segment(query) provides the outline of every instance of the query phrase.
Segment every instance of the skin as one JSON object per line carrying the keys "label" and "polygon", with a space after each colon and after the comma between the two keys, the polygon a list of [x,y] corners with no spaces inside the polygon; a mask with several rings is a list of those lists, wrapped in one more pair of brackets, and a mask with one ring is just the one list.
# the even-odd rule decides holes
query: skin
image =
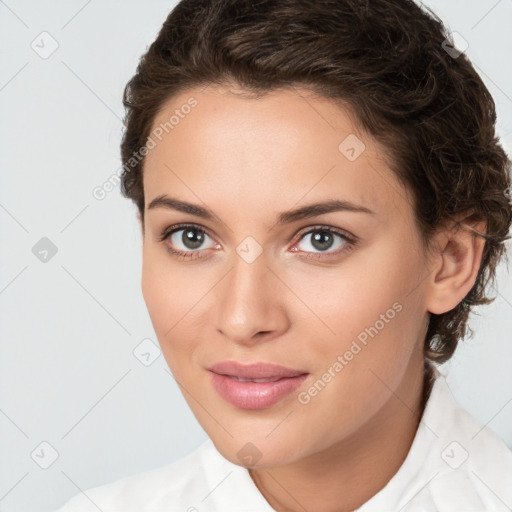
{"label": "skin", "polygon": [[[236,453],[250,441],[262,455],[248,470],[269,504],[277,511],[335,512],[354,510],[383,488],[404,461],[419,425],[423,387],[423,343],[429,312],[442,313],[455,307],[474,285],[483,249],[482,239],[449,223],[434,236],[430,252],[424,246],[414,219],[411,194],[396,179],[387,162],[386,150],[357,128],[350,111],[302,89],[280,89],[255,100],[240,96],[231,86],[189,89],[170,99],[154,120],[154,127],[165,121],[192,96],[198,103],[147,155],[144,170],[145,210],[142,224],[143,240],[142,292],[163,354],[193,413],[222,455],[235,464],[243,465]],[[207,368],[217,361],[271,362],[310,373],[302,387],[271,407],[261,410],[241,410],[223,400],[212,387]],[[396,303],[402,308],[307,405],[299,402],[297,393],[308,390],[367,327],[372,326]],[[278,214],[310,203],[340,198],[370,209],[373,213],[342,211],[328,213],[282,225],[275,223]],[[162,207],[147,209],[153,199],[163,194],[208,208],[215,213],[214,221]],[[196,249],[183,245],[181,230],[162,242],[159,237],[167,228],[185,221],[205,230],[203,245]],[[353,247],[337,234],[324,252],[313,245],[311,229],[330,226],[346,231],[359,239]],[[367,147],[355,161],[348,160],[337,147],[350,134],[355,134]],[[235,249],[248,236],[254,237],[263,252],[250,264]],[[169,252],[169,247],[198,255],[198,259],[181,259]],[[482,223],[469,226],[481,230]]]}

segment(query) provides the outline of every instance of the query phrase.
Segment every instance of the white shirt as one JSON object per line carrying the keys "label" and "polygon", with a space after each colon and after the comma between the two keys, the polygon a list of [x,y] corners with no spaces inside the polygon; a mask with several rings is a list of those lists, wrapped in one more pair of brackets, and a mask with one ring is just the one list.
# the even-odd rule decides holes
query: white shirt
{"label": "white shirt", "polygon": [[[503,512],[512,510],[512,452],[499,437],[456,404],[443,375],[434,367],[436,377],[408,455],[399,469],[386,485],[355,512]],[[93,488],[74,496],[56,512],[136,512],[274,512],[254,483],[247,469],[230,462],[217,451],[211,440],[207,440],[188,456],[169,465],[123,478],[112,483]]]}

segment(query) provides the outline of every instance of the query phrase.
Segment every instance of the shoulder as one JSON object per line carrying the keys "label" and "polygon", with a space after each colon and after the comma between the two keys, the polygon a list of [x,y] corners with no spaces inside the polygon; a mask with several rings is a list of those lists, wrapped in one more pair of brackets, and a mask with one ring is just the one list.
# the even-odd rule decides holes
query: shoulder
{"label": "shoulder", "polygon": [[497,434],[456,403],[444,376],[438,374],[436,385],[436,394],[426,415],[427,427],[431,428],[431,446],[433,450],[428,456],[438,460],[432,467],[431,479],[427,487],[431,498],[437,510],[441,511],[457,509],[471,511],[485,510],[490,511],[509,511],[512,507],[512,451]]}
{"label": "shoulder", "polygon": [[215,462],[212,456],[213,444],[208,439],[188,456],[165,466],[128,476],[113,482],[86,490],[74,496],[55,512],[87,512],[101,510],[105,512],[140,512],[144,510],[152,510],[152,506],[156,507],[164,500],[169,504],[184,512],[194,511],[192,500],[202,488],[208,488],[207,476],[204,471],[205,466]]}
{"label": "shoulder", "polygon": [[443,437],[441,457],[445,465],[444,469],[433,479],[429,487],[434,502],[443,502],[455,505],[457,500],[457,506],[467,502],[467,510],[480,510],[474,506],[479,503],[482,510],[497,511],[512,509],[512,452],[502,439],[488,427],[475,418],[466,410],[455,404],[453,404],[451,425]]}
{"label": "shoulder", "polygon": [[444,512],[462,511],[467,512],[510,512],[512,508],[512,452],[501,438],[488,427],[484,425],[456,402],[443,375],[436,370],[436,378],[409,452],[402,465],[386,486],[360,508],[357,512],[378,512],[393,510],[405,512],[427,511]]}

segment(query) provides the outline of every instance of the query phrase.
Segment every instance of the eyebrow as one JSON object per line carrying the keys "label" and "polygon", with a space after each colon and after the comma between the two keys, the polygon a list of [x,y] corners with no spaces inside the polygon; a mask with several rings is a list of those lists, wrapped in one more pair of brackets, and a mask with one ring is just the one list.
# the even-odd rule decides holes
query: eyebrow
{"label": "eyebrow", "polygon": [[[317,216],[328,213],[339,211],[345,211],[372,214],[374,215],[375,212],[363,206],[355,204],[345,200],[329,200],[327,201],[314,203],[281,213],[277,217],[276,224],[289,224],[303,219]],[[163,208],[170,209],[189,214],[212,221],[217,217],[212,211],[207,208],[164,195],[160,195],[151,201],[147,209]]]}

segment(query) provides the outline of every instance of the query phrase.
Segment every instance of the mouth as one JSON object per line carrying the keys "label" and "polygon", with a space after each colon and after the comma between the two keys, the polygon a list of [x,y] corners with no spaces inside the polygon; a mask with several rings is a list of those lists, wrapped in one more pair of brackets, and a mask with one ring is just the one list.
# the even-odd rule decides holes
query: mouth
{"label": "mouth", "polygon": [[221,397],[230,404],[241,409],[263,409],[268,408],[285,398],[302,384],[310,373],[274,364],[262,363],[243,364],[232,361],[225,361],[214,365],[208,368],[213,386]]}
{"label": "mouth", "polygon": [[232,378],[240,382],[254,382],[258,383],[265,382],[273,382],[277,381],[281,379],[280,377],[272,378],[266,378],[268,379],[263,378],[259,379],[253,378],[252,379],[248,378],[236,377],[238,376],[225,375]]}

